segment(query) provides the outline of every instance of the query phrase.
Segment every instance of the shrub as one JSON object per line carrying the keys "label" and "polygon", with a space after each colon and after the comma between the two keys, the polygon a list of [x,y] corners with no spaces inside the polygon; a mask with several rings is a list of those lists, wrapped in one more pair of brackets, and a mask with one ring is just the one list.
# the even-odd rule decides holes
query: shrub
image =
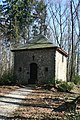
{"label": "shrub", "polygon": [[80,120],[80,114],[78,113],[73,113],[75,114],[70,114],[68,115],[67,113],[66,118],[68,120]]}
{"label": "shrub", "polygon": [[62,80],[58,80],[57,78],[56,83],[57,84],[63,83],[62,82]]}
{"label": "shrub", "polygon": [[72,84],[74,83],[66,82],[62,82],[58,85],[58,89],[63,92],[71,91],[72,90],[74,85]]}
{"label": "shrub", "polygon": [[54,85],[55,87],[55,80],[53,79],[54,80],[50,79],[52,80],[46,80],[42,82],[42,86],[44,89],[48,89],[49,91]]}
{"label": "shrub", "polygon": [[55,80],[54,79],[50,79],[50,80],[43,81],[45,82],[42,84],[53,85],[55,84]]}
{"label": "shrub", "polygon": [[55,80],[53,79],[51,80],[50,81],[49,79],[48,84],[54,84],[55,82]]}
{"label": "shrub", "polygon": [[72,80],[74,83],[74,84],[79,85],[80,85],[80,75],[75,75],[77,76],[74,76]]}
{"label": "shrub", "polygon": [[12,85],[16,84],[16,77],[12,74],[14,73],[8,72],[4,72],[2,76],[0,78],[0,85]]}

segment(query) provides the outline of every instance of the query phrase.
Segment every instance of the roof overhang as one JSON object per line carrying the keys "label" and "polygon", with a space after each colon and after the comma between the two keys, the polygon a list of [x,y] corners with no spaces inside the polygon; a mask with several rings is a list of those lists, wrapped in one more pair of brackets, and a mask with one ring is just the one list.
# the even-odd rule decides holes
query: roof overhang
{"label": "roof overhang", "polygon": [[57,47],[57,49],[56,50],[60,53],[67,57],[68,57],[68,55],[66,51],[61,48]]}
{"label": "roof overhang", "polygon": [[27,46],[19,47],[15,47],[11,48],[11,50],[12,52],[21,51],[34,50],[47,49],[54,49],[65,56],[68,57],[68,55],[66,51],[61,48],[57,46],[53,46],[53,44],[33,44],[35,45],[32,44],[31,46],[31,43],[29,47],[29,45]]}

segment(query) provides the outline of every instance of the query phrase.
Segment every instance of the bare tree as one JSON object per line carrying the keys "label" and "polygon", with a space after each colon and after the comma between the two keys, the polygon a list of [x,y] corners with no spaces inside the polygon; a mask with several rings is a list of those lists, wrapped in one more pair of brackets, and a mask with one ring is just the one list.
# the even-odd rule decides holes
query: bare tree
{"label": "bare tree", "polygon": [[68,5],[66,0],[65,5],[64,7],[63,4],[61,0],[50,1],[48,0],[48,2],[49,22],[48,24],[51,29],[53,33],[53,38],[56,43],[57,41],[57,43],[60,47],[64,47],[67,52],[68,52],[67,67],[67,78],[68,80],[72,80],[73,76],[75,76],[76,72],[76,66],[77,68],[77,72],[79,75],[79,57],[80,57],[79,53],[80,49],[79,50],[80,43],[79,45],[80,39],[80,21],[79,17],[80,17],[79,11],[80,5],[80,0],[77,1],[71,0],[68,1]]}
{"label": "bare tree", "polygon": [[[68,8],[66,7],[68,6],[62,7],[61,3],[62,4],[61,2],[56,3],[56,2],[53,4],[49,2],[51,1],[49,1],[48,5],[49,17],[48,15],[49,19],[49,26],[51,29],[53,33],[53,37],[56,43],[61,47],[63,47],[64,39],[64,32],[66,28],[67,24],[66,26],[66,22],[68,18],[68,15],[67,17],[68,13],[67,15],[66,12],[67,13]],[[65,15],[66,14],[66,15],[66,17]]]}

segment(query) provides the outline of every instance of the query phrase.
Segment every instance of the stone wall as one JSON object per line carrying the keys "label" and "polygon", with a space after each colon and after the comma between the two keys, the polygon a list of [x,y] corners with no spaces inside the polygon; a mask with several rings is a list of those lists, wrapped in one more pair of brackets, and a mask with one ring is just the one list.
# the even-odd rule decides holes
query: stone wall
{"label": "stone wall", "polygon": [[24,83],[22,84],[26,83],[27,84],[30,78],[30,64],[32,63],[36,63],[38,67],[37,70],[37,82],[40,83],[44,83],[44,82],[49,80],[54,79],[55,75],[55,53],[53,48],[50,48],[46,49],[36,49],[32,50],[16,51],[14,53],[14,72],[17,77],[17,81],[20,83]]}

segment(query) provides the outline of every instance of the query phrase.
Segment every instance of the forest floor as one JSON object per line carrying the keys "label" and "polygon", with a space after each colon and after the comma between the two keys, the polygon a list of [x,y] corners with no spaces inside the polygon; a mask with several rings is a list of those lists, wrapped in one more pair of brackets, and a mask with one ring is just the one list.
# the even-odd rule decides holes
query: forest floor
{"label": "forest floor", "polygon": [[[71,93],[64,92],[60,92],[56,90],[53,87],[53,90],[44,89],[44,88],[36,86],[34,88],[32,85],[32,92],[29,94],[25,96],[25,100],[24,98],[19,105],[19,106],[15,111],[10,114],[10,117],[6,117],[6,119],[13,119],[20,120],[18,119],[33,120],[67,120],[67,118],[70,114],[70,113],[68,110],[69,106],[70,108],[70,104],[68,104],[68,102],[73,101],[76,97],[80,95],[80,87],[75,86],[75,87],[72,91]],[[4,95],[10,93],[8,92],[12,92],[18,89],[19,88],[20,90],[20,87],[16,86],[3,86],[1,87],[0,85],[0,95]],[[76,112],[79,113],[79,117],[78,120],[80,120],[80,101],[77,103]],[[74,117],[73,111],[71,111],[71,117]],[[72,118],[71,120],[73,120]]]}
{"label": "forest floor", "polygon": [[[80,88],[75,87],[71,93],[64,92],[60,92],[53,89],[54,91],[49,90],[41,88],[36,86],[32,92],[26,96],[24,101],[22,101],[22,103],[23,105],[18,108],[13,114],[14,118],[18,118],[30,120],[67,120],[67,116],[68,118],[70,114],[70,110],[69,112],[68,109],[70,106],[70,104],[67,104],[68,102],[73,101],[76,97],[80,95]],[[77,104],[76,111],[79,115],[77,120],[80,120],[80,100]],[[73,120],[74,119],[74,114],[72,110],[71,113],[71,117],[73,117],[73,119],[70,120]]]}

